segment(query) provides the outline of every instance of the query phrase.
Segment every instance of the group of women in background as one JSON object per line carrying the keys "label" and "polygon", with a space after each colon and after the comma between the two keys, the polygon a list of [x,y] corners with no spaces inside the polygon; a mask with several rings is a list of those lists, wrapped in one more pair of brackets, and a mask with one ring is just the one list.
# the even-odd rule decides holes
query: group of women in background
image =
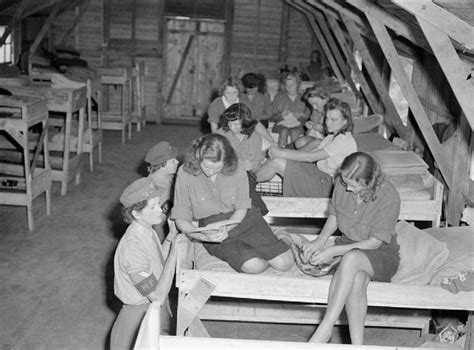
{"label": "group of women in background", "polygon": [[[294,259],[288,245],[276,237],[263,217],[268,212],[265,204],[255,190],[255,183],[270,180],[277,174],[283,176],[283,195],[295,197],[320,197],[331,198],[328,218],[318,237],[302,246],[304,258],[314,264],[324,263],[337,256],[343,256],[330,284],[327,312],[310,341],[317,342],[328,342],[341,311],[345,307],[348,319],[352,343],[362,345],[367,307],[366,289],[370,280],[389,281],[398,268],[399,257],[394,228],[399,215],[400,203],[399,195],[391,183],[386,180],[378,165],[367,153],[357,152],[357,146],[352,135],[353,125],[350,107],[345,102],[329,97],[322,89],[315,87],[303,94],[299,93],[299,76],[288,73],[282,80],[283,89],[272,100],[265,88],[265,78],[258,74],[248,73],[241,79],[227,78],[219,88],[220,96],[210,103],[208,114],[212,132],[194,141],[177,172],[171,213],[172,228],[162,247],[167,251],[161,263],[163,273],[167,272],[167,261],[175,258],[169,245],[174,241],[178,231],[192,239],[202,242],[208,252],[226,262],[235,270],[244,273],[261,273],[270,267],[280,271],[287,271],[294,265]],[[147,197],[142,205],[128,212],[129,223],[138,221],[137,232],[145,226],[147,233],[158,222],[147,219],[147,210],[159,211],[168,198],[156,200]],[[140,286],[147,277],[134,273],[128,281],[130,288]],[[148,294],[138,294],[140,302],[158,299],[153,288]],[[162,294],[163,284],[159,276],[155,276],[155,284]],[[215,230],[203,231],[197,229],[214,223]],[[269,130],[269,122],[273,122],[272,132],[279,135],[275,142]],[[337,234],[334,245],[329,244],[329,236]],[[169,192],[162,190],[155,193],[159,196]],[[165,304],[166,298],[162,296],[160,300]]]}

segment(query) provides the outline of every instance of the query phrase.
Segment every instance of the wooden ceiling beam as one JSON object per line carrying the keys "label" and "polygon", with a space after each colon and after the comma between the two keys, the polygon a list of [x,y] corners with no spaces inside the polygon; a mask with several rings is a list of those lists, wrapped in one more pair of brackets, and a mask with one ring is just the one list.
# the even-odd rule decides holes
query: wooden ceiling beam
{"label": "wooden ceiling beam", "polygon": [[22,18],[22,15],[29,2],[29,0],[23,0],[18,6],[15,11],[15,12],[5,30],[1,38],[0,39],[0,47],[3,46],[11,32],[13,27],[18,20]]}
{"label": "wooden ceiling beam", "polygon": [[401,0],[390,0],[395,4],[417,17],[423,19],[447,34],[452,39],[458,43],[466,50],[474,52],[474,27],[442,7],[435,4],[430,0],[405,1]]}
{"label": "wooden ceiling beam", "polygon": [[451,188],[453,176],[452,167],[445,156],[444,151],[435,133],[431,123],[417,94],[404,68],[395,46],[393,44],[392,39],[384,24],[376,18],[366,14],[373,31],[377,38],[380,46],[390,67],[392,72],[396,79],[407,101],[420,130],[436,162],[447,185]]}
{"label": "wooden ceiling beam", "polygon": [[474,85],[468,77],[471,72],[462,65],[458,55],[446,33],[433,25],[422,18],[417,17],[419,24],[422,29],[445,76],[459,104],[465,115],[470,126],[474,131],[474,105],[472,102],[474,95]]}

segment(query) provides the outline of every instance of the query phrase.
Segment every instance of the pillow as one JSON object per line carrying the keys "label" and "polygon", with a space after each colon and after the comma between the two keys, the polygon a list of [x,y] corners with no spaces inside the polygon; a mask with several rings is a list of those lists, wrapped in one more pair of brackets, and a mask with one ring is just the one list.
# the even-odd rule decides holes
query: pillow
{"label": "pillow", "polygon": [[400,246],[400,264],[396,274],[391,278],[393,283],[421,285],[425,285],[429,283],[437,270],[444,264],[448,257],[449,251],[446,244],[434,238],[429,234],[404,221],[401,221],[396,224],[395,230],[397,234],[397,241]]}

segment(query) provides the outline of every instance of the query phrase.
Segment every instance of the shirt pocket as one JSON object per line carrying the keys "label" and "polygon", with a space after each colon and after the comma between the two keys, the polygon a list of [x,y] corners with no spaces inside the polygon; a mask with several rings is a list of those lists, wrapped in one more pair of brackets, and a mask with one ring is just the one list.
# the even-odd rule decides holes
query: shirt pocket
{"label": "shirt pocket", "polygon": [[359,239],[364,240],[362,239],[367,239],[370,237],[370,233],[372,228],[372,225],[367,221],[363,220],[359,220],[350,224],[351,228],[351,229],[355,236],[356,235]]}

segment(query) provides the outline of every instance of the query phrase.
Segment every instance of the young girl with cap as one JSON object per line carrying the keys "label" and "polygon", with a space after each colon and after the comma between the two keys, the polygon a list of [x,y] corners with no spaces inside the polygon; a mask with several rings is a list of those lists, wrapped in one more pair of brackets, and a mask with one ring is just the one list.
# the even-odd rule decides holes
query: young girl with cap
{"label": "young girl with cap", "polygon": [[[239,163],[236,153],[229,142],[224,136],[217,134],[209,134],[195,141],[183,165],[178,171],[175,193],[175,202],[172,212],[172,217],[180,231],[194,239],[201,240],[208,239],[219,243],[204,243],[203,245],[209,253],[225,261],[237,271],[248,273],[261,273],[270,266],[278,270],[289,270],[294,262],[289,246],[275,236],[263,218],[259,210],[251,207],[248,180],[245,171]],[[211,223],[218,227],[220,222],[229,219],[236,220],[237,224],[229,225],[219,229],[203,233],[195,233],[196,227],[192,220],[198,220],[200,228]]]}
{"label": "young girl with cap", "polygon": [[258,122],[254,119],[250,109],[244,103],[236,103],[228,108],[223,114],[221,118],[221,128],[216,132],[226,137],[236,152],[240,163],[247,172],[249,183],[249,194],[252,201],[252,205],[260,209],[261,215],[266,215],[268,210],[265,204],[255,189],[256,185],[256,174],[263,163],[266,159],[264,153],[270,145],[255,129]]}
{"label": "young girl with cap", "polygon": [[[329,289],[327,310],[310,342],[329,342],[333,328],[344,306],[347,314],[352,344],[363,344],[364,336],[364,322],[367,311],[367,288],[369,281],[390,282],[392,277],[396,272],[400,261],[399,246],[396,240],[395,228],[400,212],[400,197],[393,185],[385,179],[377,163],[367,153],[357,152],[345,158],[336,176],[336,184],[329,207],[329,216],[317,239],[303,244],[303,251],[305,258],[315,265],[325,263],[338,255],[343,257],[331,281]],[[328,238],[338,230],[342,235],[337,237],[333,246],[327,246]]]}
{"label": "young girl with cap", "polygon": [[330,198],[333,188],[333,177],[346,156],[357,151],[357,146],[352,133],[353,125],[350,107],[347,103],[334,98],[328,101],[324,107],[325,115],[325,129],[327,136],[319,143],[318,147],[312,150],[291,150],[272,147],[268,150],[272,161],[267,161],[257,174],[257,181],[261,182],[270,180],[277,174],[283,175],[283,195],[290,197],[301,197]]}
{"label": "young girl with cap", "polygon": [[127,187],[122,194],[120,200],[123,205],[123,211],[124,221],[130,224],[117,247],[114,258],[114,293],[124,304],[112,328],[110,345],[112,349],[130,349],[133,345],[141,322],[151,301],[158,301],[162,306],[162,333],[169,332],[170,317],[168,295],[174,275],[176,260],[176,249],[173,243],[177,235],[177,231],[173,223],[169,221],[170,231],[164,243],[160,243],[152,226],[160,223],[165,220],[170,209],[165,195],[167,189],[155,186],[149,178],[140,178]]}

